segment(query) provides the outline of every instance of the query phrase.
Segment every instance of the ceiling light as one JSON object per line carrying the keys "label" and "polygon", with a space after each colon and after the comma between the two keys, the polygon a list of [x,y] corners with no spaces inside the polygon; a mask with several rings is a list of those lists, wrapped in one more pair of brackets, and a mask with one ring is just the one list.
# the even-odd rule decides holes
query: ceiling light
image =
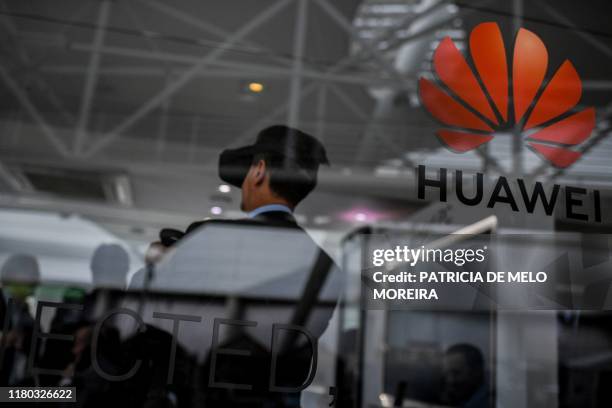
{"label": "ceiling light", "polygon": [[346,222],[353,223],[365,223],[363,222],[374,223],[383,219],[388,218],[388,214],[383,213],[378,211],[367,208],[355,208],[344,212],[340,214],[340,219]]}
{"label": "ceiling light", "polygon": [[221,207],[217,206],[213,206],[212,208],[211,206],[210,212],[214,215],[218,215],[222,214],[223,211]]}
{"label": "ceiling light", "polygon": [[360,222],[365,222],[367,219],[367,215],[364,213],[359,212],[354,215],[354,217],[355,221]]}
{"label": "ceiling light", "polygon": [[226,184],[222,184],[218,186],[218,191],[222,193],[229,193],[231,191],[231,187],[228,185]]}
{"label": "ceiling light", "polygon": [[250,82],[248,85],[248,90],[254,93],[259,93],[263,91],[264,90],[264,86],[262,83],[256,82]]}

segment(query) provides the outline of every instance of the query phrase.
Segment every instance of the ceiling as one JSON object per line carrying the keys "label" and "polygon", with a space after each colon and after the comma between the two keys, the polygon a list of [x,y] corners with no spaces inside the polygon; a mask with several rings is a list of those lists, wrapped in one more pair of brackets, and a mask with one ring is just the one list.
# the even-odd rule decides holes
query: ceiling
{"label": "ceiling", "polygon": [[[419,75],[428,73],[432,47],[451,31],[459,43],[478,22],[498,21],[508,42],[519,25],[536,32],[548,46],[551,68],[570,58],[585,84],[581,104],[598,108],[598,132],[581,161],[564,173],[545,168],[529,150],[522,149],[523,173],[550,180],[559,178],[606,187],[610,184],[612,143],[608,137],[612,81],[612,30],[609,21],[612,3],[592,0],[588,7],[571,0],[524,1],[348,0],[261,0],[256,2],[233,0],[163,2],[159,0],[0,1],[0,188],[3,192],[1,205],[80,212],[110,226],[124,225],[130,233],[153,231],[161,225],[183,225],[190,219],[209,216],[212,207],[221,207],[224,216],[239,216],[239,191],[220,192],[215,163],[221,149],[250,142],[262,127],[275,123],[290,123],[322,139],[333,166],[323,171],[319,191],[299,208],[310,225],[341,222],[344,214],[369,210],[386,218],[404,219],[424,205],[412,198],[413,166],[424,162],[433,167],[447,166],[477,171],[483,169],[483,157],[475,154],[459,155],[442,150],[434,134],[437,125],[417,102],[416,83]],[[67,177],[94,184],[91,197],[72,196],[70,187],[58,191],[54,180],[32,181],[32,169]],[[515,157],[503,139],[487,152],[511,173]],[[263,84],[262,93],[248,90],[251,82]],[[424,51],[410,51],[415,43]]]}

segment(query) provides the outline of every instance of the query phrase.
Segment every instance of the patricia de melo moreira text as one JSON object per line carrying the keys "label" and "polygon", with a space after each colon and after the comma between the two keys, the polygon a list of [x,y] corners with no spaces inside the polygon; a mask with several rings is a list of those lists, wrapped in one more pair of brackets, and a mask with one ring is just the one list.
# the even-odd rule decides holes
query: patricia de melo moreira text
{"label": "patricia de melo moreira text", "polygon": [[[523,284],[538,284],[545,283],[548,278],[546,272],[518,271],[514,272],[506,271],[407,271],[393,272],[377,270],[372,273],[372,281],[376,284],[383,284],[378,288],[373,288],[372,294],[373,300],[439,300],[438,294],[434,288],[403,287],[388,287],[388,284],[461,284],[484,283]],[[387,270],[391,269],[395,270],[402,265],[416,266],[420,262],[427,262],[445,264],[452,263],[459,267],[474,263],[482,263],[486,258],[487,247],[472,249],[436,249],[421,247],[416,249],[398,245],[392,249],[375,249],[372,253],[372,264],[376,267],[387,266]]]}

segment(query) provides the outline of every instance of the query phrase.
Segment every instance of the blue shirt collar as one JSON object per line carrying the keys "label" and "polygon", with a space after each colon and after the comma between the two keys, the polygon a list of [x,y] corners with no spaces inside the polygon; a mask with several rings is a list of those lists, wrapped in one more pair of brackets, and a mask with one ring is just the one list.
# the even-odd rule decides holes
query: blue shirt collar
{"label": "blue shirt collar", "polygon": [[280,204],[271,204],[267,205],[261,206],[248,213],[248,218],[253,218],[260,214],[267,212],[274,212],[278,211],[287,213],[291,214],[292,212],[290,208],[284,205]]}

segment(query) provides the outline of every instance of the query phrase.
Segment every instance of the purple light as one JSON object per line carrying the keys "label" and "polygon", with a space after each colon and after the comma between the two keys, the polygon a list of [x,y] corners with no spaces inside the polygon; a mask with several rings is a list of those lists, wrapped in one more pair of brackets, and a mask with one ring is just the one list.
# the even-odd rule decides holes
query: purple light
{"label": "purple light", "polygon": [[387,216],[385,214],[364,208],[355,208],[340,214],[340,218],[344,221],[354,223],[375,222]]}
{"label": "purple light", "polygon": [[368,218],[366,214],[364,213],[358,212],[360,213],[356,213],[354,216],[355,221],[362,222],[368,221],[367,220]]}

